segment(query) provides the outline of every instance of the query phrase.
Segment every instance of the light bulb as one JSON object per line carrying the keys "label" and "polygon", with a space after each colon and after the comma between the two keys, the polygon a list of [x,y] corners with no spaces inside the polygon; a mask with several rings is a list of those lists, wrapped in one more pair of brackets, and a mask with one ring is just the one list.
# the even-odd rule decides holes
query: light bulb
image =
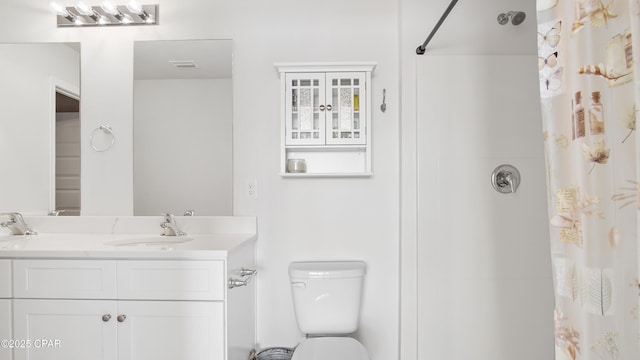
{"label": "light bulb", "polygon": [[79,14],[87,16],[93,15],[94,11],[93,10],[90,6],[85,3],[81,1],[79,1],[75,3],[74,8],[77,10]]}
{"label": "light bulb", "polygon": [[132,24],[134,21],[134,19],[128,14],[124,14],[121,21],[122,24]]}
{"label": "light bulb", "polygon": [[101,7],[105,12],[111,15],[118,15],[121,13],[120,12],[117,7],[113,2],[109,0],[104,0],[101,6]]}
{"label": "light bulb", "polygon": [[141,5],[135,0],[129,0],[126,4],[127,9],[132,13],[139,15],[143,13],[144,11]]}
{"label": "light bulb", "polygon": [[100,25],[105,25],[111,23],[111,22],[106,16],[102,15],[98,18],[97,23]]}
{"label": "light bulb", "polygon": [[69,13],[64,5],[57,1],[51,1],[49,4],[50,8],[58,15],[66,17],[69,16]]}

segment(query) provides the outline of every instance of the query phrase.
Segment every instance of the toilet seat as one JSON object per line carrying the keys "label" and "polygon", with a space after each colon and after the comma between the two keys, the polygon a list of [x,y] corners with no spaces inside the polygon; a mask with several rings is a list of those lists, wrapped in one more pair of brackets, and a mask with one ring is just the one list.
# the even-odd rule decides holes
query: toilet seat
{"label": "toilet seat", "polygon": [[319,337],[304,339],[295,349],[291,360],[371,360],[363,345],[355,339],[350,337]]}

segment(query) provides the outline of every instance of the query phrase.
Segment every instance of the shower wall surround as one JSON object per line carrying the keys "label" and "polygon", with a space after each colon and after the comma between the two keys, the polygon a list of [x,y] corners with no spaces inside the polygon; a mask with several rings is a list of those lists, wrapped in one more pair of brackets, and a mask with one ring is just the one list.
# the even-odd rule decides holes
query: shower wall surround
{"label": "shower wall surround", "polygon": [[[554,320],[545,312],[553,310],[553,288],[548,237],[545,173],[538,87],[535,14],[536,1],[509,1],[509,8],[525,11],[528,19],[518,26],[500,26],[495,16],[506,10],[504,1],[460,2],[431,42],[424,56],[414,56],[415,49],[442,13],[444,3],[405,0],[400,8],[402,114],[401,253],[401,352],[403,360],[434,359],[460,360],[464,359],[491,360],[553,358],[554,338]],[[515,194],[499,194],[491,186],[491,172],[497,165],[514,164],[520,171],[523,181]]]}
{"label": "shower wall surround", "polygon": [[[419,350],[420,358],[432,358],[492,360],[553,358],[554,338],[552,280],[547,231],[543,142],[539,121],[540,111],[535,98],[537,91],[536,56],[459,56],[442,55],[419,58],[417,63],[418,133],[418,204],[417,287]],[[515,165],[520,171],[521,183],[515,193],[502,194],[491,188],[491,173],[496,166],[507,163]],[[455,79],[440,71],[445,65],[456,69]],[[451,341],[465,341],[465,346],[452,346]],[[465,106],[454,106],[461,99],[466,99]]]}

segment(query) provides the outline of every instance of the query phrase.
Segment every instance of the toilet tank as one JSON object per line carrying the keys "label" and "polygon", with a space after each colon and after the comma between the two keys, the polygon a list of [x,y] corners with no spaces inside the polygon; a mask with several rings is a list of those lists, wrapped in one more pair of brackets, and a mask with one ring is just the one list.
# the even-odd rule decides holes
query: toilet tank
{"label": "toilet tank", "polygon": [[359,319],[362,289],[366,266],[363,261],[323,261],[321,262],[294,262],[289,265],[289,272],[295,313],[299,329],[305,334],[320,335],[326,335],[349,334],[356,331]]}

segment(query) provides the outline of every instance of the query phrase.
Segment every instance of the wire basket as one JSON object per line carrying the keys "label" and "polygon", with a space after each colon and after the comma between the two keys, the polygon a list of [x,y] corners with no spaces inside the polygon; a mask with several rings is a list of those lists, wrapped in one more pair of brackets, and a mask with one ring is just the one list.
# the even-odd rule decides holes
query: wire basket
{"label": "wire basket", "polygon": [[289,360],[292,358],[293,348],[275,347],[270,347],[272,348],[267,348],[260,351],[255,355],[255,360]]}

